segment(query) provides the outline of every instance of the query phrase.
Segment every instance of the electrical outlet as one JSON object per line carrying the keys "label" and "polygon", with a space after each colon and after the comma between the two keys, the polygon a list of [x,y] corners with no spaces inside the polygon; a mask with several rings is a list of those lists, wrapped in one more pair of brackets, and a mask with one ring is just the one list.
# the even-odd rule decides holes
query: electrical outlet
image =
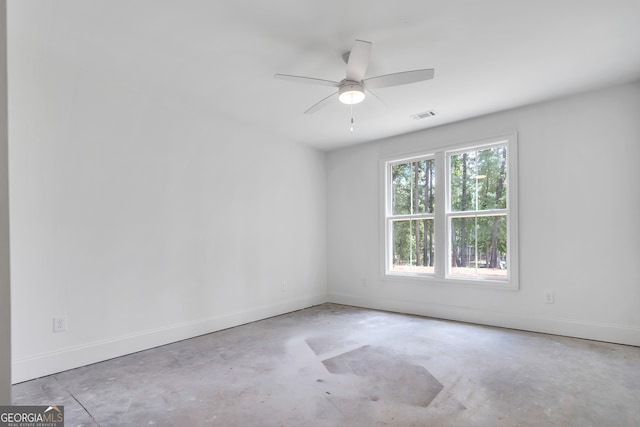
{"label": "electrical outlet", "polygon": [[554,302],[554,293],[551,291],[546,291],[545,294],[545,303],[548,304],[553,304]]}
{"label": "electrical outlet", "polygon": [[65,316],[54,316],[53,319],[53,332],[62,332],[66,331],[67,327],[67,317]]}

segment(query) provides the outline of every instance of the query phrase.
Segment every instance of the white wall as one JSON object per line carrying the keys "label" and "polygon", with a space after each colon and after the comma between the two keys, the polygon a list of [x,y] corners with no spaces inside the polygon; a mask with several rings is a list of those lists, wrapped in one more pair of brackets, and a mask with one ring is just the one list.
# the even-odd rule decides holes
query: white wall
{"label": "white wall", "polygon": [[[10,166],[13,335],[13,381],[20,381],[320,303],[326,300],[326,153],[277,140],[273,136],[229,120],[220,112],[213,112],[112,80],[108,75],[98,75],[47,47],[18,38],[9,41]],[[69,329],[63,333],[52,333],[52,316],[67,315]]]}
{"label": "white wall", "polygon": [[[329,153],[327,158],[328,178],[328,274],[330,301],[472,322],[631,344],[640,346],[640,271],[637,267],[640,256],[640,166],[640,82],[629,84],[505,112]],[[379,237],[381,232],[379,162],[382,157],[414,151],[445,143],[463,142],[513,132],[519,134],[519,207],[520,291],[472,289],[450,285],[381,280]],[[547,289],[555,292],[555,304],[544,304],[544,293]]]}
{"label": "white wall", "polygon": [[8,170],[7,117],[7,87],[6,14],[6,1],[0,0],[0,405],[11,405],[11,326],[10,285],[9,224]]}

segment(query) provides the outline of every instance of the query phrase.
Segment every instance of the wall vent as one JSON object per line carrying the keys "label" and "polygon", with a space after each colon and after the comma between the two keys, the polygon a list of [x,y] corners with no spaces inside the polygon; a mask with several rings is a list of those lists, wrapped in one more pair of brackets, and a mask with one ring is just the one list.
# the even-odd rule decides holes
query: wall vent
{"label": "wall vent", "polygon": [[428,111],[412,115],[411,117],[415,120],[420,120],[425,118],[432,117],[436,115],[435,111],[431,110],[429,111]]}

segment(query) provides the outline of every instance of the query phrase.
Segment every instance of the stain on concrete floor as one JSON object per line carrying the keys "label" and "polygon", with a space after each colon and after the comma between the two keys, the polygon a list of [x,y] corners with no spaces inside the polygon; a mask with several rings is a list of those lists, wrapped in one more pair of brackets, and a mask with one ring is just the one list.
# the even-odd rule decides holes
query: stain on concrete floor
{"label": "stain on concrete floor", "polygon": [[428,406],[443,388],[442,384],[427,371],[424,367],[413,364],[405,360],[402,355],[391,351],[383,347],[365,345],[356,349],[323,361],[324,365],[330,373],[341,375],[355,375],[364,377],[370,381],[370,388],[366,391],[372,401],[383,399],[392,402],[424,407]]}

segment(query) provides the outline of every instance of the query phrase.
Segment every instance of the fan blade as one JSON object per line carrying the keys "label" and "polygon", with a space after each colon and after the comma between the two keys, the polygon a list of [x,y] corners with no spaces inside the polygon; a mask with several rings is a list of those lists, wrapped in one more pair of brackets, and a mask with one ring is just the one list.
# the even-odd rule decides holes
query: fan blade
{"label": "fan blade", "polygon": [[368,66],[371,47],[371,42],[359,40],[356,40],[349,54],[346,79],[352,81],[361,82]]}
{"label": "fan blade", "polygon": [[318,85],[334,87],[339,87],[341,82],[336,82],[328,80],[307,77],[290,75],[282,74],[275,74],[273,78],[290,81],[298,83],[302,83]]}
{"label": "fan blade", "polygon": [[386,107],[388,108],[388,106],[380,97],[370,90],[367,89],[366,92],[374,97]]}
{"label": "fan blade", "polygon": [[304,110],[304,114],[310,114],[329,104],[332,100],[331,98],[337,95],[340,92],[335,92],[315,104],[305,111]]}
{"label": "fan blade", "polygon": [[370,78],[363,81],[367,90],[371,88],[381,88],[401,85],[408,84],[431,79],[434,77],[434,69],[421,69],[423,70],[418,70],[402,72],[379,76]]}

